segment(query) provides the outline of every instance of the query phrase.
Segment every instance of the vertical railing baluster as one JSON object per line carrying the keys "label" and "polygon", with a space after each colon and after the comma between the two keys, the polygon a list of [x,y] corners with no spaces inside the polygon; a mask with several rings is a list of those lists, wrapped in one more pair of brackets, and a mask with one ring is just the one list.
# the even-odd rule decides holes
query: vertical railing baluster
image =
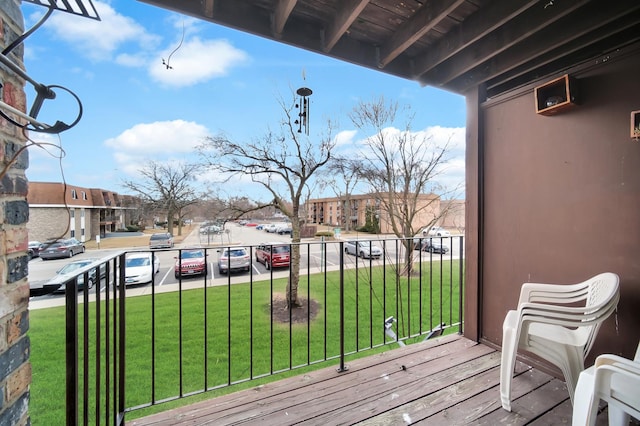
{"label": "vertical railing baluster", "polygon": [[77,300],[77,287],[74,279],[65,283],[65,294],[66,336],[66,420],[68,425],[78,425],[78,355],[79,351],[78,346],[78,326],[77,317],[78,313]]}
{"label": "vertical railing baluster", "polygon": [[[345,342],[344,329],[345,325],[344,320],[344,242],[340,241],[340,275],[339,279],[340,287],[339,306],[340,316],[339,324],[340,330],[339,329],[340,349],[340,365],[337,372],[342,372],[346,371],[345,360]],[[325,276],[326,274],[326,268],[325,270]]]}
{"label": "vertical railing baluster", "polygon": [[[156,298],[155,285],[152,285],[151,292],[151,361],[151,399],[152,403],[156,403]],[[154,260],[155,252],[152,252],[152,263]]]}
{"label": "vertical railing baluster", "polygon": [[82,316],[83,330],[83,401],[83,424],[88,424],[89,408],[89,366],[90,357],[89,352],[89,291],[89,271],[85,271],[83,275],[83,312]]}
{"label": "vertical railing baluster", "polygon": [[459,321],[458,331],[461,335],[463,332],[463,307],[464,299],[463,295],[464,289],[464,245],[463,238],[462,235],[459,239],[459,283],[458,281],[459,289],[459,316],[458,323]]}
{"label": "vertical railing baluster", "polygon": [[126,396],[125,383],[126,364],[125,360],[126,348],[126,311],[125,307],[126,297],[126,288],[125,284],[126,274],[125,268],[126,262],[126,254],[124,253],[120,255],[119,286],[119,343],[119,350],[118,354],[119,358],[119,367],[118,390],[119,395],[118,404],[118,417],[123,425],[124,421],[124,413],[126,405],[125,396]]}
{"label": "vertical railing baluster", "polygon": [[310,259],[311,245],[307,243],[307,311],[308,315],[307,320],[307,364],[310,364],[311,360],[311,312],[311,292],[310,269]]}

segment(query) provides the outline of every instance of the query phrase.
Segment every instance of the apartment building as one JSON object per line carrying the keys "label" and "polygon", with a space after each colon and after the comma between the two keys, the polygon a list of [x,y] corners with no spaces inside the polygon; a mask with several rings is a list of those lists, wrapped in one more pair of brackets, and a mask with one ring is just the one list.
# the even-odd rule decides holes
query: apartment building
{"label": "apartment building", "polygon": [[50,238],[68,238],[73,237],[81,241],[93,240],[97,236],[104,236],[108,233],[124,229],[131,221],[132,214],[138,207],[138,199],[132,196],[119,194],[112,191],[95,188],[86,188],[58,182],[29,182],[29,191],[27,197],[29,208],[29,220],[27,224],[27,228],[30,240],[43,241]]}
{"label": "apartment building", "polygon": [[[387,197],[387,193],[372,193],[370,194],[358,194],[340,197],[321,198],[309,200],[305,206],[307,224],[320,224],[339,227],[346,230],[351,230],[364,227],[369,222],[377,222],[380,233],[393,233],[388,213],[385,209],[382,200]],[[432,194],[418,194],[416,204],[418,212],[415,217],[413,225],[416,229],[429,224],[441,216],[441,201],[438,195]]]}

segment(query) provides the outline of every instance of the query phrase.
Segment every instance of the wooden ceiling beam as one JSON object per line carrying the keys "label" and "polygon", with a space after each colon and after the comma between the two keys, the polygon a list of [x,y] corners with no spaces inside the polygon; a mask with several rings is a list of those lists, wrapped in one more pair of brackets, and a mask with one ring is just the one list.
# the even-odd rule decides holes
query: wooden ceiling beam
{"label": "wooden ceiling beam", "polygon": [[434,67],[506,23],[535,4],[539,4],[539,0],[509,0],[505,1],[492,1],[484,8],[471,15],[462,23],[454,28],[444,37],[438,40],[421,55],[415,59],[415,72],[417,76],[424,74]]}
{"label": "wooden ceiling beam", "polygon": [[[602,14],[602,8],[595,4],[591,4],[586,8],[580,10],[571,16],[572,26],[563,21],[559,21],[514,47],[507,52],[492,59],[473,70],[466,73],[464,77],[450,83],[446,86],[461,90],[474,85],[483,83],[517,69],[522,73],[529,72],[565,56],[571,55],[601,41],[612,37],[621,32],[640,24],[640,16],[637,12],[640,8],[640,3],[635,0],[619,0],[611,4],[606,12]],[[596,11],[601,11],[599,15]]]}
{"label": "wooden ceiling beam", "polygon": [[336,14],[335,18],[329,25],[324,34],[323,52],[330,52],[338,41],[357,18],[365,7],[369,4],[370,0],[344,0]]}
{"label": "wooden ceiling beam", "polygon": [[380,54],[379,67],[383,68],[433,28],[444,19],[466,0],[434,0],[425,3],[417,11],[406,23],[397,30],[394,34],[380,49]]}
{"label": "wooden ceiling beam", "polygon": [[[541,2],[536,9],[529,9],[529,13],[521,14],[490,33],[478,41],[419,77],[423,81],[430,81],[438,86],[442,86],[483,63],[487,62],[512,47],[520,44],[536,34],[542,33],[541,42],[544,47],[549,45],[547,37],[555,36],[548,28],[551,24],[570,14],[590,0],[577,0],[569,2],[559,2],[550,7],[545,8]],[[534,46],[534,50],[539,50],[540,46]]]}
{"label": "wooden ceiling beam", "polygon": [[213,18],[214,14],[215,2],[215,0],[204,0],[203,3],[203,13],[205,17],[209,18]]}
{"label": "wooden ceiling beam", "polygon": [[273,14],[273,33],[275,38],[281,38],[284,27],[291,13],[297,2],[297,0],[278,0],[275,10]]}

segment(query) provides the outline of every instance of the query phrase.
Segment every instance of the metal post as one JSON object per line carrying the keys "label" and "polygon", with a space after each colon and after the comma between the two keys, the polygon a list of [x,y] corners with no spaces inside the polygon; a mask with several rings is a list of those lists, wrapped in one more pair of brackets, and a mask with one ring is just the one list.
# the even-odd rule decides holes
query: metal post
{"label": "metal post", "polygon": [[340,309],[340,334],[339,332],[340,340],[340,365],[337,371],[339,372],[343,372],[348,370],[348,368],[345,364],[345,350],[344,339],[345,341],[344,330],[345,323],[344,316],[344,243],[342,240],[340,243]]}

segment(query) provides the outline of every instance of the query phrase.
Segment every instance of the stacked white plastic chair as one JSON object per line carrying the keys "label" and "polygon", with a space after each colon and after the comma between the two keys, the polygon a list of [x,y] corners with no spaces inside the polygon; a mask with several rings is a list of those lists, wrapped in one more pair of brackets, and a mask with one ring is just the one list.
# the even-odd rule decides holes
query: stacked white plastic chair
{"label": "stacked white plastic chair", "polygon": [[608,418],[610,426],[628,426],[631,415],[640,420],[640,344],[639,344],[633,361],[619,356],[607,354],[597,357],[594,365],[580,373],[574,398],[573,417],[572,426],[595,425],[600,399],[608,402]]}
{"label": "stacked white plastic chair", "polygon": [[607,272],[598,275],[582,283],[569,285],[526,283],[522,286],[517,310],[512,310],[508,312],[503,324],[502,359],[500,377],[500,390],[502,407],[511,412],[511,385],[518,348],[536,355],[558,367],[563,373],[572,403],[575,387],[580,373],[584,368],[584,360],[591,348],[601,324],[616,308],[619,297],[619,278],[616,274]]}

